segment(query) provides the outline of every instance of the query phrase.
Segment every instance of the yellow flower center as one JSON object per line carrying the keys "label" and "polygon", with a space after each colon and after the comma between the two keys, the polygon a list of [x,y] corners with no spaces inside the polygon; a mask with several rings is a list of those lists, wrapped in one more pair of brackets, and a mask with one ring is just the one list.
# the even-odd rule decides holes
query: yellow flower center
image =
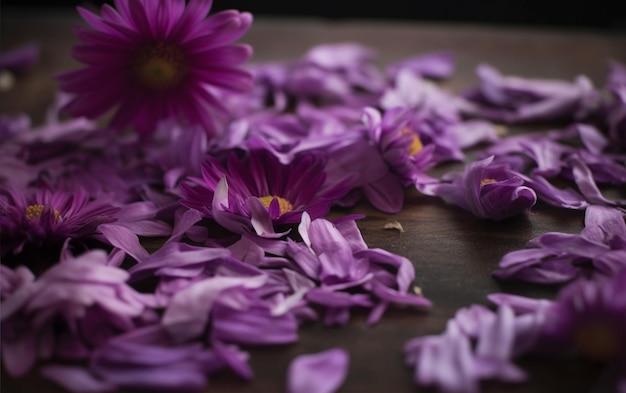
{"label": "yellow flower center", "polygon": [[[32,220],[36,219],[40,219],[42,214],[45,207],[46,206],[39,204],[35,204],[37,205],[30,205],[26,207],[26,214],[27,218]],[[56,210],[54,210],[55,222],[59,220],[60,218],[60,213]]]}
{"label": "yellow flower center", "polygon": [[184,54],[179,47],[163,42],[158,42],[142,47],[136,52],[133,63],[133,70],[141,83],[148,88],[155,90],[165,90],[177,87],[187,73],[187,67]]}
{"label": "yellow flower center", "polygon": [[497,182],[497,180],[489,178],[485,179],[482,179],[480,183],[481,188],[482,187],[488,184],[495,183]]}
{"label": "yellow flower center", "polygon": [[411,139],[411,144],[408,148],[408,155],[413,156],[420,152],[423,148],[423,145],[420,139],[417,134],[407,127],[403,129],[400,133],[402,135],[409,135]]}
{"label": "yellow flower center", "polygon": [[266,208],[269,208],[270,205],[273,200],[276,199],[278,200],[280,215],[282,215],[293,210],[293,205],[287,200],[281,197],[275,196],[271,196],[267,196],[259,197],[259,199]]}
{"label": "yellow flower center", "polygon": [[590,320],[578,329],[574,338],[574,344],[578,351],[591,358],[597,360],[607,360],[618,354],[620,350],[619,340],[615,331],[605,323],[595,320]]}

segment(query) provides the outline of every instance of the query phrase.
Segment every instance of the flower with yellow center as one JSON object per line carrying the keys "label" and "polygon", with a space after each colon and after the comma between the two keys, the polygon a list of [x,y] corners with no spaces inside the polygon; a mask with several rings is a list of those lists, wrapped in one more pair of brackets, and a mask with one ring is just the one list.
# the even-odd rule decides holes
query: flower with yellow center
{"label": "flower with yellow center", "polygon": [[[26,214],[27,218],[31,220],[40,219],[45,207],[44,205],[40,204],[34,204],[26,207]],[[61,218],[60,213],[56,210],[54,210],[55,222],[60,220],[59,219]]]}
{"label": "flower with yellow center", "polygon": [[611,358],[619,353],[620,347],[620,343],[616,333],[613,328],[606,323],[595,320],[589,320],[578,328],[574,337],[574,346],[583,354],[593,359],[600,360],[606,360]]}
{"label": "flower with yellow center", "polygon": [[278,200],[280,215],[282,215],[293,210],[293,205],[287,200],[281,197],[276,196],[272,196],[266,195],[268,196],[259,197],[259,199],[264,206],[269,209],[270,205],[274,199]]}
{"label": "flower with yellow center", "polygon": [[418,135],[409,128],[408,127],[403,129],[400,133],[402,135],[408,135],[411,139],[411,144],[408,148],[408,153],[410,156],[414,156],[417,154],[423,149],[423,145]]}
{"label": "flower with yellow center", "polygon": [[480,186],[482,187],[488,184],[496,183],[498,181],[496,180],[491,178],[481,179]]}
{"label": "flower with yellow center", "polygon": [[250,13],[226,10],[210,15],[212,0],[173,1],[139,0],[115,0],[114,6],[104,5],[101,14],[97,15],[80,7],[79,12],[88,25],[76,32],[80,42],[72,51],[75,60],[83,64],[84,68],[59,74],[60,89],[73,97],[62,107],[62,111],[74,117],[84,116],[93,119],[111,113],[110,127],[123,131],[130,127],[141,135],[153,134],[161,121],[173,119],[191,125],[199,125],[210,134],[218,132],[222,118],[232,110],[220,101],[220,91],[235,92],[249,92],[253,86],[251,72],[239,66],[252,56],[252,46],[236,43],[250,27],[253,19]]}
{"label": "flower with yellow center", "polygon": [[134,57],[133,68],[135,74],[140,82],[146,87],[156,91],[172,89],[180,85],[187,72],[187,67],[184,54],[179,47],[163,42],[157,42],[153,44],[144,46],[138,50]]}

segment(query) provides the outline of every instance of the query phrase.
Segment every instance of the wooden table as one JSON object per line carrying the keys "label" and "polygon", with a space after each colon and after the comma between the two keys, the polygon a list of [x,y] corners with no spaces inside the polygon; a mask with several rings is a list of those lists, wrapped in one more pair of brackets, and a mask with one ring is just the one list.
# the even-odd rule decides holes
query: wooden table
{"label": "wooden table", "polygon": [[[349,374],[340,392],[410,392],[419,390],[412,382],[412,371],[404,365],[402,347],[407,340],[416,336],[440,333],[457,309],[476,303],[487,304],[486,294],[503,291],[531,296],[551,297],[555,292],[553,288],[497,282],[489,275],[505,253],[524,247],[526,241],[548,231],[578,233],[583,227],[583,212],[552,208],[540,204],[534,208],[532,214],[497,223],[478,220],[468,213],[408,189],[403,211],[395,215],[384,214],[363,203],[351,210],[335,210],[332,214],[364,213],[367,217],[358,223],[369,247],[379,247],[407,257],[415,264],[416,282],[435,306],[427,312],[391,309],[376,326],[366,326],[365,315],[356,314],[345,328],[330,328],[317,324],[301,326],[299,343],[291,345],[262,348],[248,348],[255,377],[248,383],[228,374],[212,377],[208,391],[223,392],[284,392],[287,365],[297,354],[317,352],[336,346],[344,348],[351,354]],[[255,48],[254,61],[288,60],[298,57],[315,44],[334,42],[357,41],[378,51],[380,65],[421,53],[444,49],[452,50],[456,57],[457,70],[445,86],[453,92],[476,82],[474,68],[481,62],[489,63],[505,73],[529,77],[566,79],[570,81],[579,74],[585,74],[599,87],[603,86],[607,70],[607,60],[612,58],[626,63],[626,33],[604,31],[545,29],[476,25],[351,20],[336,22],[315,19],[258,18],[244,40]],[[77,67],[70,55],[71,46],[77,42],[70,28],[81,21],[73,9],[20,9],[2,8],[1,44],[3,50],[31,40],[40,42],[42,51],[40,61],[31,72],[17,80],[13,90],[0,93],[0,113],[23,111],[31,114],[36,125],[42,120],[56,87],[53,74]],[[598,365],[578,359],[523,359],[518,363],[530,373],[530,382],[518,385],[490,383],[484,385],[485,392],[590,392],[602,371]],[[62,391],[34,373],[17,381],[3,375],[1,392],[58,392]],[[383,229],[384,224],[394,220],[400,222],[405,232]]]}

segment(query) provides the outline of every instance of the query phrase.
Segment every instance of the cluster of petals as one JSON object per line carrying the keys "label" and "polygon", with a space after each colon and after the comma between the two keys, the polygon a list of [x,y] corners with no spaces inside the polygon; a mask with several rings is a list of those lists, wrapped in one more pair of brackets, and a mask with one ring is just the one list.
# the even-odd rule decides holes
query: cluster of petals
{"label": "cluster of petals", "polygon": [[39,359],[72,360],[88,359],[93,350],[122,332],[130,331],[144,324],[150,323],[158,318],[152,309],[155,304],[152,296],[141,294],[127,284],[129,273],[125,270],[110,265],[107,253],[102,250],[93,250],[76,257],[65,252],[60,261],[37,278],[25,265],[12,269],[2,265],[2,310],[1,314],[2,327],[2,350],[3,363],[10,375],[21,376],[27,373]]}
{"label": "cluster of petals", "polygon": [[[508,77],[486,64],[476,70],[481,83],[461,96],[450,93],[437,83],[453,74],[455,60],[449,51],[434,52],[402,59],[379,71],[373,49],[351,42],[318,45],[293,61],[242,66],[252,55],[251,47],[236,43],[251,26],[252,15],[232,10],[209,15],[212,0],[117,0],[97,14],[78,8],[88,26],[78,28],[74,58],[85,67],[59,75],[60,90],[43,124],[34,126],[26,114],[0,117],[0,233],[3,261],[0,280],[3,366],[11,377],[21,377],[36,368],[46,377],[71,391],[107,392],[118,389],[203,390],[212,374],[227,369],[247,380],[253,376],[244,347],[288,344],[298,341],[298,329],[308,321],[343,326],[357,310],[367,313],[367,324],[377,324],[390,306],[427,310],[432,304],[415,286],[415,261],[365,244],[354,216],[325,219],[332,206],[352,207],[363,197],[380,212],[395,213],[402,210],[406,190],[415,187],[422,194],[440,198],[482,219],[498,221],[529,211],[540,201],[563,208],[588,209],[582,234],[548,233],[531,240],[528,247],[503,256],[496,278],[560,284],[580,278],[582,269],[591,266],[597,281],[576,281],[552,301],[493,295],[497,313],[481,305],[460,310],[442,335],[417,338],[406,344],[407,362],[416,368],[415,382],[451,392],[476,392],[482,379],[522,382],[527,377],[511,360],[542,345],[560,350],[574,344],[586,320],[596,318],[615,335],[611,345],[624,350],[624,278],[626,239],[622,200],[605,196],[603,188],[625,185],[626,71],[620,63],[612,62],[605,101],[584,75],[571,82]],[[348,372],[349,355],[339,347],[294,358],[286,375],[288,392],[332,392],[340,388]],[[559,131],[501,138],[495,124],[551,120],[575,121]],[[0,57],[0,69],[15,72],[35,62],[38,48],[28,46]],[[464,165],[464,171],[431,177],[432,169],[449,162]],[[466,149],[489,144],[474,162],[464,163]],[[111,122],[103,127],[96,120],[111,114]],[[557,188],[557,181],[570,182],[573,188]]]}
{"label": "cluster of petals", "polygon": [[499,268],[492,273],[495,277],[502,280],[515,280],[547,284],[558,284],[573,280],[583,274],[584,269],[589,268],[600,274],[611,275],[626,268],[626,225],[624,221],[624,211],[613,207],[598,205],[591,205],[585,211],[585,226],[580,234],[559,233],[555,232],[546,233],[527,241],[528,248],[510,252],[504,255],[499,262]]}

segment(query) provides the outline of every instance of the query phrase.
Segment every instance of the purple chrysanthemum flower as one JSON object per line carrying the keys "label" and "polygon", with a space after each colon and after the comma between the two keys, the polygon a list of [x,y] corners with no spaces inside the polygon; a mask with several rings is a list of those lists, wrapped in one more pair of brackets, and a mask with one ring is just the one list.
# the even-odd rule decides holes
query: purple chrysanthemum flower
{"label": "purple chrysanthemum flower", "polygon": [[140,134],[153,133],[159,120],[173,117],[194,124],[200,124],[211,133],[216,133],[215,115],[227,111],[216,97],[216,90],[246,91],[251,88],[251,74],[237,67],[251,56],[251,47],[244,45],[231,45],[248,30],[252,20],[251,14],[231,10],[218,13],[205,18],[212,6],[212,0],[193,0],[186,4],[184,0],[152,1],[115,0],[115,8],[104,4],[100,17],[79,6],[78,11],[91,28],[80,28],[76,34],[82,42],[74,48],[73,55],[79,61],[86,64],[85,68],[60,75],[60,89],[76,95],[63,109],[72,115],[96,118],[115,108],[115,113],[110,125],[119,128],[133,126]]}
{"label": "purple chrysanthemum flower", "polygon": [[626,284],[626,269],[612,277],[597,277],[593,280],[578,280],[563,288],[555,300],[552,309],[546,313],[547,319],[542,332],[540,350],[547,349],[543,344],[559,349],[560,344],[565,346],[561,350],[571,347],[575,348],[579,353],[592,359],[603,361],[624,357],[626,353],[626,295],[624,291]]}
{"label": "purple chrysanthemum flower", "polygon": [[382,114],[373,108],[364,108],[363,120],[370,134],[370,138],[377,144],[383,159],[405,187],[415,183],[418,177],[439,163],[450,160],[461,160],[463,155],[453,135],[445,132],[445,128],[440,130],[433,131],[433,120],[409,109],[401,107],[392,108]]}
{"label": "purple chrysanthemum flower", "polygon": [[46,185],[41,185],[36,191],[34,196],[27,195],[10,189],[0,190],[0,232],[2,236],[2,255],[12,252],[16,254],[20,253],[26,245],[34,246],[61,245],[67,239],[98,238],[97,228],[100,224],[116,221],[115,213],[120,209],[111,205],[104,199],[93,200],[83,189],[77,189],[72,192],[55,191]]}
{"label": "purple chrysanthemum flower", "polygon": [[151,295],[142,295],[127,285],[128,272],[113,266],[108,266],[108,255],[103,250],[95,250],[72,258],[66,251],[59,262],[45,272],[38,278],[24,279],[24,273],[27,269],[22,266],[16,269],[11,281],[18,286],[10,289],[8,295],[2,299],[0,318],[2,322],[2,348],[3,364],[11,376],[23,376],[34,364],[38,358],[47,358],[69,360],[83,359],[89,356],[90,352],[116,334],[130,330],[157,318],[150,310],[154,305]]}
{"label": "purple chrysanthemum flower", "polygon": [[624,290],[626,283],[626,268],[611,276],[596,276],[591,279],[583,279],[575,281],[561,289],[554,300],[539,300],[501,293],[489,295],[490,300],[500,307],[510,307],[515,311],[517,321],[526,319],[528,328],[523,333],[526,337],[523,353],[541,354],[552,356],[559,356],[572,350],[577,354],[599,362],[616,365],[615,386],[623,386],[626,382],[626,311],[626,294]]}
{"label": "purple chrysanthemum flower", "polygon": [[454,173],[445,175],[440,183],[423,184],[418,187],[423,194],[437,196],[470,212],[479,218],[495,220],[502,220],[529,210],[537,201],[537,195],[531,188],[524,186],[524,180],[506,164],[494,163],[494,156],[468,164],[462,174]]}
{"label": "purple chrysanthemum flower", "polygon": [[219,224],[236,233],[248,232],[253,228],[260,235],[274,233],[272,223],[279,225],[298,223],[304,211],[316,218],[325,215],[329,210],[332,204],[346,192],[346,183],[327,184],[323,158],[313,155],[303,155],[294,159],[290,164],[284,165],[268,150],[252,149],[246,159],[241,159],[234,153],[230,154],[225,165],[210,156],[202,166],[202,178],[192,178],[190,184],[180,184],[184,197],[180,203],[190,208],[195,209],[216,220]]}

